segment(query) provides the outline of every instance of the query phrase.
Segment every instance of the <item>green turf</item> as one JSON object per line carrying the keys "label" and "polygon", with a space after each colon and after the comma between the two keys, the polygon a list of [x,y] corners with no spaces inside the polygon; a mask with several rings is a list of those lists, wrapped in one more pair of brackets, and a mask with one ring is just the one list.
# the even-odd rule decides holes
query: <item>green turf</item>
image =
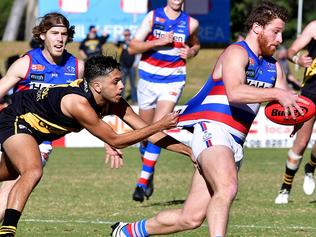
{"label": "green turf", "polygon": [[[119,221],[133,221],[151,216],[163,209],[181,207],[186,195],[193,169],[189,160],[185,157],[170,152],[164,151],[162,156],[157,165],[155,179],[155,193],[151,199],[141,204],[131,201],[132,192],[139,172],[140,164],[137,148],[124,149],[125,159],[125,166],[117,170],[112,170],[103,163],[103,149],[55,149],[40,184],[32,194],[26,207],[19,225],[17,237],[53,237],[109,236],[110,224]],[[302,170],[299,171],[295,180],[290,204],[286,205],[275,205],[274,200],[281,181],[287,149],[246,149],[244,162],[240,174],[240,184],[238,196],[232,207],[228,232],[228,236],[284,236],[288,237],[301,236],[316,236],[316,225],[315,221],[316,211],[315,196],[304,196],[301,186],[303,178]],[[196,230],[172,235],[175,236],[208,236],[206,224]]]}

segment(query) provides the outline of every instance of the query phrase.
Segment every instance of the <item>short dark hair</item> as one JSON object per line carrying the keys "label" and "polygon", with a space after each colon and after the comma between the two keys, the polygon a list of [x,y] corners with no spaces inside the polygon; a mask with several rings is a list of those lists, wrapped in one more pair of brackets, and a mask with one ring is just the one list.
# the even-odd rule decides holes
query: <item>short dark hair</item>
{"label": "short dark hair", "polygon": [[105,76],[112,72],[112,71],[116,69],[120,70],[120,65],[118,61],[114,58],[111,56],[96,56],[89,58],[85,63],[84,70],[84,74],[83,78],[89,83],[93,81],[96,78],[100,76]]}
{"label": "short dark hair", "polygon": [[258,23],[260,25],[264,27],[268,24],[273,20],[279,18],[285,22],[287,21],[288,17],[288,11],[283,7],[273,3],[269,1],[262,1],[262,3],[254,9],[251,12],[245,23],[245,27],[248,32],[252,27],[254,23]]}
{"label": "short dark hair", "polygon": [[67,43],[72,42],[75,32],[75,28],[74,26],[70,26],[70,24],[67,18],[63,15],[59,13],[55,12],[50,12],[52,13],[47,13],[47,14],[40,18],[40,23],[36,26],[34,27],[32,31],[33,35],[33,38],[43,44],[43,40],[39,37],[42,33],[46,33],[49,29],[57,25],[64,25],[67,29],[68,36]]}

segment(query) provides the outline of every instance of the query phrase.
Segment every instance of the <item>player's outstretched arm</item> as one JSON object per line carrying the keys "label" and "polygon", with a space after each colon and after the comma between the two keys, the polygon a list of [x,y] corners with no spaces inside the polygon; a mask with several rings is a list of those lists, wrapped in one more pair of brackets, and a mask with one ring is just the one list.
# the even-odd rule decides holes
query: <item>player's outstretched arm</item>
{"label": "player's outstretched arm", "polygon": [[[169,150],[182,154],[189,156],[192,160],[192,161],[196,160],[192,156],[191,148],[183,144],[177,140],[163,132],[158,132],[148,138],[149,141],[156,145]],[[141,129],[147,126],[146,122],[141,119],[126,102],[123,102],[125,107],[124,112],[125,110],[124,114],[119,112],[120,111],[116,111],[116,114],[125,122],[131,127],[134,129]],[[167,115],[161,120],[164,120]],[[124,106],[122,105],[119,107],[121,108]],[[177,115],[177,112],[173,112],[176,113]]]}
{"label": "player's outstretched arm", "polygon": [[[133,131],[121,134],[117,134],[108,124],[98,117],[96,113],[89,103],[84,97],[74,94],[70,94],[65,96],[62,100],[61,105],[62,112],[67,116],[71,117],[75,119],[85,128],[95,136],[99,138],[106,143],[115,148],[121,149],[141,141],[154,134],[161,131],[175,127],[177,123],[178,113],[171,113],[167,115],[162,119],[153,124],[144,127],[140,127]],[[120,104],[115,105],[120,108]]]}

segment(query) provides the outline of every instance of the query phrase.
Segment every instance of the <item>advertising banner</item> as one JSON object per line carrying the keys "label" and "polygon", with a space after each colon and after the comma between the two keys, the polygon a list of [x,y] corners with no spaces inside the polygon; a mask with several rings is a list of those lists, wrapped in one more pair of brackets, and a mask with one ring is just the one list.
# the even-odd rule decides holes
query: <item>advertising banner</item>
{"label": "advertising banner", "polygon": [[59,12],[65,15],[71,24],[75,26],[75,34],[74,41],[82,41],[88,32],[90,25],[95,25],[99,32],[99,35],[106,31],[110,36],[109,41],[114,42],[122,38],[123,30],[128,28],[134,33],[142,21],[147,12],[147,0],[137,0],[138,3],[137,12],[133,14],[133,1],[129,0],[112,0],[108,1],[92,0],[39,0],[39,16],[43,16],[46,13],[54,11]]}
{"label": "advertising banner", "polygon": [[[127,28],[134,34],[141,23],[146,13],[151,10],[160,7],[165,6],[167,0],[112,0],[108,1],[92,0],[39,0],[39,17],[49,12],[56,11],[64,14],[75,27],[76,32],[74,41],[82,41],[86,36],[90,25],[95,25],[100,34],[107,32],[110,36],[109,41],[115,42],[121,38],[123,30]],[[205,44],[214,43],[229,43],[230,39],[230,0],[185,0],[184,10],[190,15],[198,20],[200,25],[199,36],[201,43]]]}

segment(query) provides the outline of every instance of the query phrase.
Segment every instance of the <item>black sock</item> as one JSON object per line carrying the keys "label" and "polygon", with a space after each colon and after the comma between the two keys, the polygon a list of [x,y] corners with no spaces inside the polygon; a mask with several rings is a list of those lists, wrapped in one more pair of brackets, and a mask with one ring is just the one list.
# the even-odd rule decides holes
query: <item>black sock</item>
{"label": "black sock", "polygon": [[21,215],[21,212],[14,209],[7,209],[5,210],[4,219],[2,225],[0,228],[0,236],[14,236],[16,232],[16,227]]}
{"label": "black sock", "polygon": [[310,160],[305,166],[305,173],[314,173],[316,165],[316,158],[312,153],[310,159]]}
{"label": "black sock", "polygon": [[297,169],[295,170],[289,169],[286,165],[285,174],[283,179],[283,183],[281,187],[281,190],[285,189],[289,191],[291,190],[294,177],[297,171]]}

